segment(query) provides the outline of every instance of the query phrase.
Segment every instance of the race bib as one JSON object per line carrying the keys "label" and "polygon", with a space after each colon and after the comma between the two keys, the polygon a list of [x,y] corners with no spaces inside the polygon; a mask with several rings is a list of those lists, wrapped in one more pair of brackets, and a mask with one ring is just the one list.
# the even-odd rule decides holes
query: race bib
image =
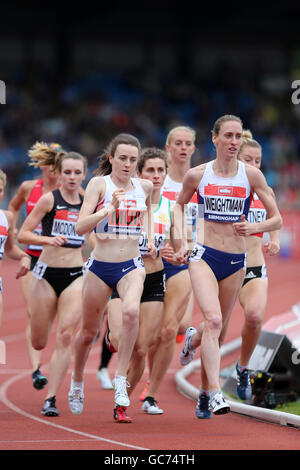
{"label": "race bib", "polygon": [[35,265],[33,270],[33,274],[36,278],[40,280],[42,279],[45,272],[47,268],[47,264],[39,260],[38,260]]}

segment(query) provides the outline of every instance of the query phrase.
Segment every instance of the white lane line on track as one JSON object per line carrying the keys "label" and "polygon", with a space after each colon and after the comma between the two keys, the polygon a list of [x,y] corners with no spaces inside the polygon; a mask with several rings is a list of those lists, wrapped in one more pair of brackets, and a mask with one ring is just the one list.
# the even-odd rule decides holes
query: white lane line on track
{"label": "white lane line on track", "polygon": [[75,442],[94,442],[93,439],[49,439],[45,439],[43,440],[0,440],[0,444],[7,444],[12,443],[10,444],[19,443],[37,443],[58,442],[58,443],[62,442],[66,442],[70,443]]}
{"label": "white lane line on track", "polygon": [[0,401],[6,406],[15,412],[30,419],[49,426],[68,432],[82,436],[91,439],[98,441],[106,442],[112,444],[114,444],[132,449],[143,450],[149,450],[149,449],[129,444],[122,442],[109,439],[99,436],[87,433],[82,432],[71,428],[50,422],[26,412],[15,405],[7,398],[7,391],[10,386],[17,381],[28,375],[28,371],[19,374],[11,378],[4,382],[0,388]]}

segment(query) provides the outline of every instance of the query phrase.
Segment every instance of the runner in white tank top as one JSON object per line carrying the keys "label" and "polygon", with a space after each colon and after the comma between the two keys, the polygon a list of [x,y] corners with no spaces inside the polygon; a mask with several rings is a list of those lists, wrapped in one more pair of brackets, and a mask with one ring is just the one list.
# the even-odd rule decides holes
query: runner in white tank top
{"label": "runner in white tank top", "polygon": [[[260,170],[249,166],[245,167],[238,162],[237,157],[242,141],[242,122],[237,116],[225,115],[216,121],[212,134],[212,139],[216,149],[217,157],[213,162],[197,166],[188,171],[184,179],[183,188],[175,206],[175,224],[179,221],[185,204],[190,200],[192,194],[197,190],[199,195],[199,201],[203,216],[203,231],[197,230],[197,241],[192,253],[189,268],[193,290],[204,318],[204,322],[199,328],[198,332],[193,328],[187,330],[185,345],[181,354],[181,360],[185,361],[195,354],[195,348],[201,343],[201,388],[196,409],[197,418],[208,418],[210,414],[209,404],[214,414],[227,413],[231,409],[222,394],[219,381],[220,363],[220,340],[222,329],[227,323],[236,300],[243,280],[246,248],[245,237],[255,232],[275,230],[280,228],[282,222],[276,203],[270,195],[268,186]],[[255,224],[248,224],[246,217],[250,202],[249,196],[253,192],[257,193],[269,214],[268,220]],[[186,257],[186,241],[178,239],[175,243],[178,247],[178,260],[183,261]]]}
{"label": "runner in white tank top", "polygon": [[[145,265],[146,275],[141,303],[139,331],[131,359],[128,372],[128,380],[131,385],[128,392],[130,396],[143,374],[147,355],[150,348],[153,349],[155,339],[158,335],[164,307],[165,275],[161,254],[161,250],[164,246],[167,240],[170,241],[173,224],[170,200],[161,195],[161,187],[165,178],[167,169],[167,160],[165,152],[156,148],[147,148],[142,151],[138,166],[138,177],[149,180],[153,183],[152,208],[154,231],[154,241],[157,251],[157,258],[149,257],[147,248],[148,240],[147,233],[143,232],[139,239],[140,251]],[[122,316],[120,299],[117,292],[113,291],[111,299],[108,305],[110,334],[109,339],[117,351],[118,346]],[[159,408],[154,397],[144,396],[143,411],[149,414],[162,414],[163,410]]]}
{"label": "runner in white tank top", "polygon": [[[140,301],[145,277],[145,271],[139,249],[139,235],[145,221],[143,217],[146,206],[148,219],[151,222],[151,197],[153,186],[151,182],[144,180],[137,181],[134,177],[140,152],[139,140],[129,134],[119,134],[110,143],[100,158],[99,175],[91,179],[86,188],[83,204],[76,227],[78,234],[88,233],[96,228],[95,246],[84,277],[83,300],[83,312],[81,328],[77,335],[75,342],[74,368],[69,395],[69,405],[74,414],[82,413],[83,406],[83,383],[84,369],[92,343],[99,330],[107,303],[114,287],[116,286],[122,301],[122,327],[118,349],[118,362],[114,381],[115,397],[114,418],[119,422],[127,422],[126,409],[130,403],[127,392],[127,372],[130,359],[138,333]],[[156,256],[156,251],[150,235],[148,248],[150,256]]]}
{"label": "runner in white tank top", "polygon": [[[168,244],[162,251],[166,278],[166,288],[164,304],[163,321],[159,337],[159,343],[152,360],[153,366],[150,377],[150,383],[147,394],[156,399],[159,388],[166,374],[173,357],[177,340],[180,340],[180,336],[191,323],[191,318],[193,311],[193,298],[187,262],[181,263],[174,259],[174,252],[173,247]],[[190,168],[191,162],[191,158],[195,150],[195,131],[189,127],[179,126],[169,132],[166,142],[166,150],[168,154],[168,173],[162,190],[162,194],[171,200],[173,206],[182,187],[182,182],[186,171]],[[195,205],[196,199],[196,194],[191,196],[190,201],[194,201],[192,205],[188,205],[189,209],[187,221],[195,227],[196,217],[195,219],[196,211]],[[190,225],[190,232],[192,233],[192,225]]]}
{"label": "runner in white tank top", "polygon": [[[11,259],[20,261],[16,274],[16,279],[26,275],[30,268],[30,258],[20,247],[15,244],[14,227],[14,222],[13,215],[10,211],[4,210],[0,210],[0,264],[1,264],[4,253]],[[0,203],[3,197],[6,184],[6,174],[0,169]],[[0,329],[1,329],[3,313],[2,284],[2,279],[0,275]]]}

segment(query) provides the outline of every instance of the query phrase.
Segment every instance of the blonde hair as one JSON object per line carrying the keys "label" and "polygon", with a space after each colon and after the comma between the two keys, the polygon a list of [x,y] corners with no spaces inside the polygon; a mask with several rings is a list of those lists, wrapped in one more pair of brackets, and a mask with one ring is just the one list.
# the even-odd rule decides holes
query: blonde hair
{"label": "blonde hair", "polygon": [[245,146],[248,146],[256,148],[262,149],[261,145],[254,139],[253,138],[252,132],[248,129],[249,130],[243,130],[242,137],[242,143],[238,153],[238,156],[242,150]]}
{"label": "blonde hair", "polygon": [[179,126],[172,128],[169,132],[166,139],[166,145],[170,145],[170,141],[175,131],[186,131],[191,133],[193,142],[194,144],[196,137],[196,131],[190,127],[188,126]]}
{"label": "blonde hair", "polygon": [[36,168],[43,166],[53,166],[54,169],[56,169],[58,165],[61,156],[67,153],[62,150],[57,150],[47,144],[43,142],[37,142],[28,150],[28,155],[30,159],[29,166],[33,166]]}
{"label": "blonde hair", "polygon": [[43,142],[36,142],[30,149],[28,153],[30,160],[29,165],[37,168],[43,166],[52,166],[53,170],[57,170],[61,173],[62,166],[62,162],[67,159],[72,158],[70,159],[82,160],[84,168],[84,172],[86,172],[87,166],[87,158],[76,152],[67,152],[63,150],[59,144],[51,144],[49,145]]}
{"label": "blonde hair", "polygon": [[7,179],[6,173],[4,173],[4,171],[0,169],[0,181],[2,181],[5,188],[6,185]]}

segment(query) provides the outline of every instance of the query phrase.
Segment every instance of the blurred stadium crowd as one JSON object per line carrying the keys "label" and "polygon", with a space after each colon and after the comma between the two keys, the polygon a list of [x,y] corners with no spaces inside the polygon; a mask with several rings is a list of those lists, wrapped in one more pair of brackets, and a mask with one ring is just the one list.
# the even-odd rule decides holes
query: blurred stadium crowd
{"label": "blurred stadium crowd", "polygon": [[192,126],[197,132],[197,150],[193,156],[192,165],[212,159],[214,151],[211,141],[211,131],[214,121],[223,114],[236,114],[242,118],[245,127],[250,129],[263,148],[263,170],[268,182],[274,189],[281,209],[300,210],[300,105],[293,105],[291,101],[291,80],[282,80],[280,75],[271,77],[261,72],[262,63],[245,71],[231,65],[227,62],[218,62],[208,74],[200,72],[194,74],[181,63],[179,67],[169,69],[151,66],[134,68],[123,73],[117,70],[93,73],[81,71],[62,78],[59,70],[33,60],[27,60],[12,74],[0,78],[6,81],[6,104],[0,106],[0,166],[8,174],[7,200],[11,197],[19,183],[36,175],[35,170],[28,166],[27,151],[36,140],[60,143],[64,148],[78,151],[89,158],[89,179],[97,164],[97,158],[113,135],[120,132],[128,132],[136,135],[144,146],[164,147],[168,130],[175,125],[182,124]]}

